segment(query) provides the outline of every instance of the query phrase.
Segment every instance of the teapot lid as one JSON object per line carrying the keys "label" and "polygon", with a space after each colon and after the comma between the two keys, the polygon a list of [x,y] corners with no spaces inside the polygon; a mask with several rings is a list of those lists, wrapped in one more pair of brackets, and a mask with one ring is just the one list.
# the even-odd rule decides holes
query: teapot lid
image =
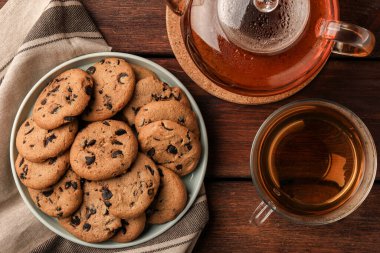
{"label": "teapot lid", "polygon": [[263,54],[275,54],[283,51],[296,43],[301,36],[309,20],[310,8],[310,0],[218,0],[217,8],[217,12],[220,25],[228,39],[237,46],[254,53]]}

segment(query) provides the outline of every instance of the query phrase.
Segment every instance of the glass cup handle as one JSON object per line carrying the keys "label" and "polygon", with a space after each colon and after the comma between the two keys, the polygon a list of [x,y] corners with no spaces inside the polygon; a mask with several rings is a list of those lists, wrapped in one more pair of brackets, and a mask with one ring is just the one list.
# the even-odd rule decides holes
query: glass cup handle
{"label": "glass cup handle", "polygon": [[273,209],[265,203],[262,201],[257,207],[253,213],[252,214],[249,220],[249,223],[253,225],[259,226],[263,224],[271,214],[273,211]]}
{"label": "glass cup handle", "polygon": [[359,26],[340,21],[323,20],[321,26],[320,33],[321,37],[331,40],[335,42],[332,52],[343,55],[358,57],[364,57],[369,55],[373,51],[375,44],[375,37],[372,32],[366,29]]}

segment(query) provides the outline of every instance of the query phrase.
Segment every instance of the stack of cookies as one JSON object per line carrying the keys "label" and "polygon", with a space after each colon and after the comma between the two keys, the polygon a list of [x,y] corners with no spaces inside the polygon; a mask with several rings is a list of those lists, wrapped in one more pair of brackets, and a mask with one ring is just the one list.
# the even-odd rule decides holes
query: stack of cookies
{"label": "stack of cookies", "polygon": [[35,103],[32,116],[21,125],[16,138],[16,145],[19,152],[15,165],[20,181],[28,188],[31,198],[40,210],[50,216],[56,217],[61,225],[70,233],[87,242],[101,242],[110,239],[117,242],[129,242],[135,239],[147,228],[145,224],[161,224],[173,220],[185,208],[187,201],[187,191],[181,177],[190,173],[196,168],[201,154],[200,133],[197,119],[185,94],[177,87],[170,87],[149,70],[137,65],[130,64],[123,59],[108,58],[98,62],[85,71],[78,69],[67,70],[52,80],[42,92]]}

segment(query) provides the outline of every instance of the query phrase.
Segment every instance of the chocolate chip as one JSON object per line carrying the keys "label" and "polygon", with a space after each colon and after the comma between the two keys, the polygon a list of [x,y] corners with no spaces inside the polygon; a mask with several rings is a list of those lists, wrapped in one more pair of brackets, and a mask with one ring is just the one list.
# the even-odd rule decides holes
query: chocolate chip
{"label": "chocolate chip", "polygon": [[36,196],[37,205],[40,209],[41,206],[39,202],[40,201],[39,196]]}
{"label": "chocolate chip", "polygon": [[19,167],[21,167],[24,162],[24,158],[22,158],[19,164]]}
{"label": "chocolate chip", "polygon": [[96,144],[96,140],[95,139],[91,139],[93,140],[90,140],[88,143],[86,139],[85,141],[85,147],[89,147],[95,145]]}
{"label": "chocolate chip", "polygon": [[105,207],[109,207],[113,205],[108,201],[105,201],[104,204],[107,206]]}
{"label": "chocolate chip", "polygon": [[108,200],[112,198],[113,194],[112,193],[108,188],[104,187],[102,189],[102,196],[104,200]]}
{"label": "chocolate chip", "polygon": [[120,64],[120,60],[118,58],[117,63],[118,66]]}
{"label": "chocolate chip", "polygon": [[58,106],[53,109],[50,113],[52,114],[56,114],[59,110],[61,107],[59,104]]}
{"label": "chocolate chip", "polygon": [[63,216],[63,212],[59,212],[58,214],[57,212],[57,217],[62,217]]}
{"label": "chocolate chip", "polygon": [[176,165],[176,169],[178,170],[182,170],[183,167],[182,164],[178,164],[180,165]]}
{"label": "chocolate chip", "polygon": [[75,227],[79,225],[81,221],[79,217],[78,216],[75,216],[71,217],[71,219],[70,224]]}
{"label": "chocolate chip", "polygon": [[64,192],[63,191],[62,187],[60,187],[58,188],[60,192]]}
{"label": "chocolate chip", "polygon": [[47,99],[45,98],[41,101],[41,105],[45,105],[47,101]]}
{"label": "chocolate chip", "polygon": [[148,192],[149,197],[150,196],[154,194],[154,189],[149,189]]}
{"label": "chocolate chip", "polygon": [[107,126],[111,126],[110,125],[108,121],[103,121],[102,123]]}
{"label": "chocolate chip", "polygon": [[72,116],[66,116],[65,118],[64,116],[64,121],[71,122],[75,120],[76,118]]}
{"label": "chocolate chip", "polygon": [[57,211],[61,211],[62,210],[61,207],[57,207],[56,210]]}
{"label": "chocolate chip", "polygon": [[159,168],[157,168],[159,173],[160,177],[164,177],[162,170]]}
{"label": "chocolate chip", "polygon": [[69,86],[67,90],[69,91],[67,92],[72,92],[72,88],[70,87]]}
{"label": "chocolate chip", "polygon": [[191,140],[190,135],[190,131],[187,131],[187,132],[186,136],[188,140]]}
{"label": "chocolate chip", "polygon": [[26,135],[30,134],[34,129],[34,127],[32,128],[27,132],[24,134]]}
{"label": "chocolate chip", "polygon": [[49,197],[51,194],[52,196],[52,194],[54,191],[54,189],[49,189],[51,190],[43,191],[42,190],[42,194],[46,197]]}
{"label": "chocolate chip", "polygon": [[135,202],[132,202],[128,205],[131,207],[133,207],[135,204]]}
{"label": "chocolate chip", "polygon": [[54,158],[50,158],[48,161],[48,164],[51,165],[55,163],[57,159],[57,157],[52,157]]}
{"label": "chocolate chip", "polygon": [[185,122],[185,118],[182,116],[181,115],[178,119],[178,121],[180,124],[184,124]]}
{"label": "chocolate chip", "polygon": [[77,182],[72,182],[72,186],[75,191],[78,187]]}
{"label": "chocolate chip", "polygon": [[92,75],[93,74],[96,72],[96,68],[93,66],[89,67],[86,71],[87,73]]}
{"label": "chocolate chip", "polygon": [[129,222],[123,219],[121,219],[122,228],[123,227],[129,226]]}
{"label": "chocolate chip", "polygon": [[86,219],[88,219],[92,216],[90,215],[96,214],[96,209],[92,208],[86,207]]}
{"label": "chocolate chip", "polygon": [[71,181],[69,181],[65,183],[65,189],[66,189],[70,188],[72,184],[71,185]]}
{"label": "chocolate chip", "polygon": [[176,147],[172,145],[169,145],[167,148],[167,152],[171,153],[172,154],[177,154],[178,152]]}
{"label": "chocolate chip", "polygon": [[147,151],[147,155],[150,157],[153,157],[155,154],[155,150],[156,149],[152,148],[151,149]]}
{"label": "chocolate chip", "polygon": [[149,170],[152,175],[154,175],[154,171],[149,165],[145,165],[145,168]]}
{"label": "chocolate chip", "polygon": [[50,142],[51,142],[55,139],[57,138],[55,134],[53,134],[48,137],[44,139],[43,144],[44,142],[44,147],[46,147],[49,143]]}
{"label": "chocolate chip", "polygon": [[112,110],[113,107],[111,103],[109,102],[105,103],[104,105],[108,110]]}
{"label": "chocolate chip", "polygon": [[112,152],[111,156],[113,157],[111,158],[116,158],[121,155],[123,155],[123,152],[121,150],[117,150],[113,152]]}
{"label": "chocolate chip", "polygon": [[190,151],[192,149],[192,145],[190,143],[186,143],[188,144],[185,144],[185,147]]}
{"label": "chocolate chip", "polygon": [[100,61],[98,62],[101,64],[102,64],[106,61],[103,59]]}
{"label": "chocolate chip", "polygon": [[123,143],[117,140],[112,140],[112,144],[115,145],[123,145]]}
{"label": "chocolate chip", "polygon": [[119,231],[124,235],[125,235],[127,230],[125,226],[122,226]]}
{"label": "chocolate chip", "polygon": [[28,171],[28,165],[25,165],[23,169],[23,171],[20,175],[21,180],[22,179],[26,179],[26,178]]}
{"label": "chocolate chip", "polygon": [[125,77],[128,77],[128,74],[123,72],[124,73],[120,73],[117,78],[118,82],[122,84],[125,84],[124,80],[125,82]]}
{"label": "chocolate chip", "polygon": [[92,96],[93,88],[90,86],[86,86],[85,89],[86,94],[90,96],[91,94]]}
{"label": "chocolate chip", "polygon": [[25,127],[28,127],[30,124],[28,120],[25,124]]}
{"label": "chocolate chip", "polygon": [[98,92],[99,94],[103,94],[103,90],[99,90]]}
{"label": "chocolate chip", "polygon": [[59,90],[60,86],[59,84],[58,86],[57,86],[52,90],[49,92],[53,93],[57,92]]}
{"label": "chocolate chip", "polygon": [[83,226],[83,230],[88,231],[91,229],[91,225],[89,223],[85,223]]}
{"label": "chocolate chip", "polygon": [[127,133],[127,131],[123,129],[119,129],[115,131],[115,134],[119,136],[123,135]]}
{"label": "chocolate chip", "polygon": [[107,208],[104,214],[105,216],[110,214],[109,213],[108,209]]}
{"label": "chocolate chip", "polygon": [[85,156],[86,164],[86,165],[90,165],[95,162],[95,156]]}

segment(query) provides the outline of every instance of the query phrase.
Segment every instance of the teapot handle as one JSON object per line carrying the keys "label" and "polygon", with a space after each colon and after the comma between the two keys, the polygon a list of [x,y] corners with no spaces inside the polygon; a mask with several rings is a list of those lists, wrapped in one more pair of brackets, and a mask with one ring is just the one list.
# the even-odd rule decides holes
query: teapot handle
{"label": "teapot handle", "polygon": [[181,16],[184,14],[187,4],[188,0],[166,0],[167,6],[170,7],[171,10],[178,15]]}
{"label": "teapot handle", "polygon": [[320,27],[320,36],[326,39],[333,40],[335,43],[333,47],[332,52],[337,54],[358,57],[364,57],[369,55],[373,51],[375,44],[375,37],[372,32],[366,29],[359,26],[340,21],[323,20]]}

